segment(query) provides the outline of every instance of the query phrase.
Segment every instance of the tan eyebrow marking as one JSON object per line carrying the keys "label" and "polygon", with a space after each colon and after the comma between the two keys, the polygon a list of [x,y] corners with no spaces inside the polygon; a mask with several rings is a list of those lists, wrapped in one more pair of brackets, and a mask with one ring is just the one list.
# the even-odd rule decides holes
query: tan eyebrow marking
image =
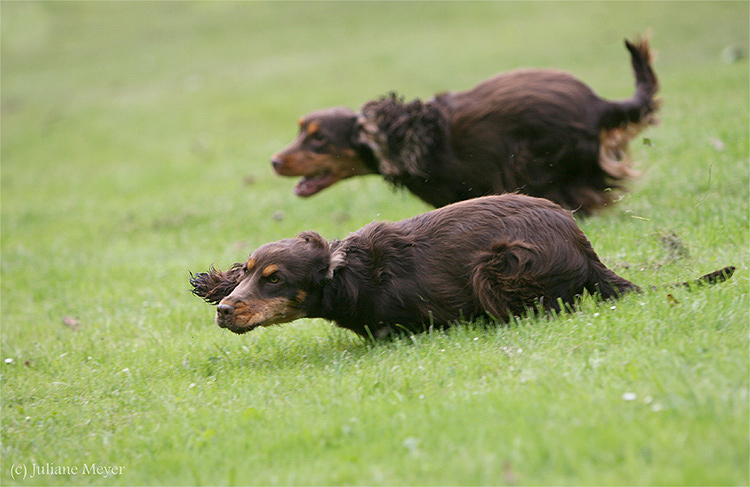
{"label": "tan eyebrow marking", "polygon": [[304,117],[300,117],[298,120],[298,123],[301,128],[303,126],[305,122],[305,118]]}
{"label": "tan eyebrow marking", "polygon": [[274,264],[272,264],[267,266],[263,269],[262,274],[263,277],[267,277],[275,272],[279,270],[278,266]]}
{"label": "tan eyebrow marking", "polygon": [[317,132],[320,128],[319,124],[315,122],[310,122],[308,125],[306,130],[308,135],[312,135]]}
{"label": "tan eyebrow marking", "polygon": [[256,264],[256,262],[254,258],[250,258],[246,263],[246,267],[248,271],[251,271],[254,267]]}

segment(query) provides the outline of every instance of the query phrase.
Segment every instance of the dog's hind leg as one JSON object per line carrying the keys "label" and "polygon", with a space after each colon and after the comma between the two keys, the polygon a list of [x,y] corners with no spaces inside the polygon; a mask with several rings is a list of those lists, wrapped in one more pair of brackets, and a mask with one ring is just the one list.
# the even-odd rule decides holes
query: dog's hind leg
{"label": "dog's hind leg", "polygon": [[530,310],[536,309],[540,300],[544,295],[544,289],[536,278],[534,270],[534,263],[537,258],[535,247],[519,241],[511,242],[496,242],[490,251],[482,252],[477,258],[471,277],[473,292],[477,306],[484,312],[501,321],[507,321],[513,316],[521,315]]}

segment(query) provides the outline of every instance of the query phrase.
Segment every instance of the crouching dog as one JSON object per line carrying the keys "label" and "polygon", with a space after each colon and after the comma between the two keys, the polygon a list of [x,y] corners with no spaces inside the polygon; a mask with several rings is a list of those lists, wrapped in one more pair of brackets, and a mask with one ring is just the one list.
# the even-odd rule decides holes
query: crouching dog
{"label": "crouching dog", "polygon": [[[226,272],[211,268],[208,272],[191,275],[192,293],[217,306],[216,321],[219,326],[240,334],[258,327],[284,323],[305,317],[326,319],[366,337],[382,338],[398,330],[423,331],[429,326],[444,327],[459,321],[488,315],[499,321],[507,321],[530,310],[558,311],[574,306],[577,298],[585,292],[603,299],[616,298],[624,293],[640,290],[639,286],[617,275],[603,264],[569,212],[548,200],[517,194],[483,197],[454,204],[397,222],[373,222],[341,240],[327,241],[315,232],[304,232],[297,236],[260,246],[244,263],[235,263]],[[695,280],[695,284],[721,282],[731,277],[735,267],[726,267]]]}

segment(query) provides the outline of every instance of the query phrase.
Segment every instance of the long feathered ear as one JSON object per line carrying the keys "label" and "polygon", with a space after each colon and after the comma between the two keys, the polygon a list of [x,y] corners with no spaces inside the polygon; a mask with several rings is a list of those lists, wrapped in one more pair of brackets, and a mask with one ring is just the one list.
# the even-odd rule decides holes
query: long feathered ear
{"label": "long feathered ear", "polygon": [[396,184],[407,177],[427,177],[425,160],[433,157],[436,152],[441,150],[446,140],[447,122],[435,103],[421,101],[417,99],[407,103],[394,92],[379,99],[365,104],[357,121],[359,128],[359,143],[368,146],[377,159],[379,173]]}
{"label": "long feathered ear", "polygon": [[197,296],[212,304],[217,304],[234,290],[242,278],[244,273],[244,264],[240,263],[235,263],[226,271],[221,271],[212,266],[207,273],[191,274],[190,283],[193,287],[191,292]]}
{"label": "long feathered ear", "polygon": [[391,160],[391,156],[388,145],[388,139],[387,134],[378,127],[376,120],[370,118],[363,113],[357,118],[356,142],[369,148],[375,157],[378,173],[386,177],[390,177],[394,178],[400,176],[405,171]]}

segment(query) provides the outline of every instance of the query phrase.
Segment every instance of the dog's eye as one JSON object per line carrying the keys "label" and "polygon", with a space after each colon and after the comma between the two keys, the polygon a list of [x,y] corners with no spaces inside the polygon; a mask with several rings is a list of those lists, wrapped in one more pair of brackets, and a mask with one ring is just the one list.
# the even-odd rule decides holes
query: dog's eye
{"label": "dog's eye", "polygon": [[326,137],[322,134],[319,132],[315,132],[309,135],[309,136],[312,141],[317,144],[322,144],[326,142]]}
{"label": "dog's eye", "polygon": [[281,281],[281,277],[276,273],[269,275],[266,279],[268,283],[275,284],[279,283]]}

